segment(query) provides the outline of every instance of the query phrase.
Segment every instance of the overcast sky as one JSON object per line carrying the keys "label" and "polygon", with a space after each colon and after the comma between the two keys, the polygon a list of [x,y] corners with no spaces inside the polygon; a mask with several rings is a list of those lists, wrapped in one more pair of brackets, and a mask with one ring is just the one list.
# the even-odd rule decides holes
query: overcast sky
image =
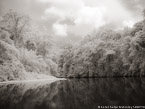
{"label": "overcast sky", "polygon": [[123,28],[121,27],[127,26],[132,27],[135,22],[142,20],[142,15],[141,10],[142,12],[144,5],[145,7],[145,0],[0,0],[0,15],[4,14],[6,12],[10,9],[12,9],[19,12],[22,12],[29,15],[33,21],[34,22],[44,31],[48,31],[50,35],[52,35],[56,37],[68,37],[76,39],[80,36],[83,36],[95,29],[96,29],[104,25],[107,25],[113,28],[118,29]]}

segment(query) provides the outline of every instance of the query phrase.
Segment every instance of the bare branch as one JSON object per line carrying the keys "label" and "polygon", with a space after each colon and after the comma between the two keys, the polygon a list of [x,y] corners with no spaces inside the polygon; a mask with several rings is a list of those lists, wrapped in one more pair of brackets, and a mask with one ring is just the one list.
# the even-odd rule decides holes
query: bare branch
{"label": "bare branch", "polygon": [[0,29],[1,29],[8,32],[9,33],[13,33],[11,31],[3,27],[0,27]]}

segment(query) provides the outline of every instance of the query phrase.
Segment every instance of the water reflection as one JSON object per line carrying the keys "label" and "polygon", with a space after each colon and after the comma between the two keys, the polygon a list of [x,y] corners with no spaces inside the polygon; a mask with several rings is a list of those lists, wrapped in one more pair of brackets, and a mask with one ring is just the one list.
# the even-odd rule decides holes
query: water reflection
{"label": "water reflection", "polygon": [[12,84],[8,84],[0,85],[0,109],[97,109],[98,105],[130,105],[144,105],[145,97],[145,78],[98,78],[96,79],[73,79],[61,81],[58,81],[51,84],[47,84],[47,82],[39,83],[28,83]]}

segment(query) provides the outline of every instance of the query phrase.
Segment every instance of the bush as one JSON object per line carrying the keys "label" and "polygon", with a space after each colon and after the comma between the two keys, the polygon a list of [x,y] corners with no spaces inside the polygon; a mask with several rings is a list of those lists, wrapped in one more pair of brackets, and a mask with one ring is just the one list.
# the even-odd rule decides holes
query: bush
{"label": "bush", "polygon": [[11,63],[5,63],[1,65],[0,66],[0,73],[1,71],[0,76],[0,81],[15,80],[24,80],[25,78],[25,73],[24,75],[25,71],[23,65],[19,62],[15,62]]}
{"label": "bush", "polygon": [[11,80],[18,80],[23,79],[25,78],[24,73],[25,71],[23,66],[18,59],[18,54],[19,54],[17,49],[13,46],[8,44],[8,43],[5,42],[0,40],[0,81]]}
{"label": "bush", "polygon": [[30,50],[29,52],[27,49],[21,48],[23,49],[20,49],[19,59],[24,66],[27,72],[32,72],[41,73],[45,73],[46,72],[46,68],[47,69],[49,73],[49,68],[47,68],[47,66],[47,64],[46,64],[41,56],[37,56],[35,51]]}

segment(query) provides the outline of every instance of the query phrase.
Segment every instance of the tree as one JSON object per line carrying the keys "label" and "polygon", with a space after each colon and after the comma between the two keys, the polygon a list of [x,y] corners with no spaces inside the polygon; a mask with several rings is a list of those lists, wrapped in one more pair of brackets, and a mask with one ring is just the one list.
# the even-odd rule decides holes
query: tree
{"label": "tree", "polygon": [[22,46],[24,42],[23,41],[24,34],[26,31],[26,27],[27,27],[29,23],[29,19],[30,20],[28,16],[23,15],[19,14],[18,13],[11,10],[9,12],[4,15],[2,21],[0,21],[0,26],[1,24],[0,29],[1,29],[8,32],[10,35],[10,39],[13,40],[15,45],[18,46]]}
{"label": "tree", "polygon": [[145,10],[144,8],[143,15],[143,31],[145,34]]}
{"label": "tree", "polygon": [[143,11],[143,17],[145,20],[145,8]]}
{"label": "tree", "polygon": [[[52,47],[52,41],[51,43],[49,39],[47,39],[43,40],[45,39],[41,40],[37,47],[37,55],[40,55],[44,57],[42,58],[46,58],[47,56],[48,54],[49,56],[49,53]],[[41,37],[42,37],[42,36],[41,35]]]}
{"label": "tree", "polygon": [[135,35],[137,32],[142,31],[143,27],[143,22],[139,22],[135,24],[131,32],[131,35],[134,36],[135,36]]}

